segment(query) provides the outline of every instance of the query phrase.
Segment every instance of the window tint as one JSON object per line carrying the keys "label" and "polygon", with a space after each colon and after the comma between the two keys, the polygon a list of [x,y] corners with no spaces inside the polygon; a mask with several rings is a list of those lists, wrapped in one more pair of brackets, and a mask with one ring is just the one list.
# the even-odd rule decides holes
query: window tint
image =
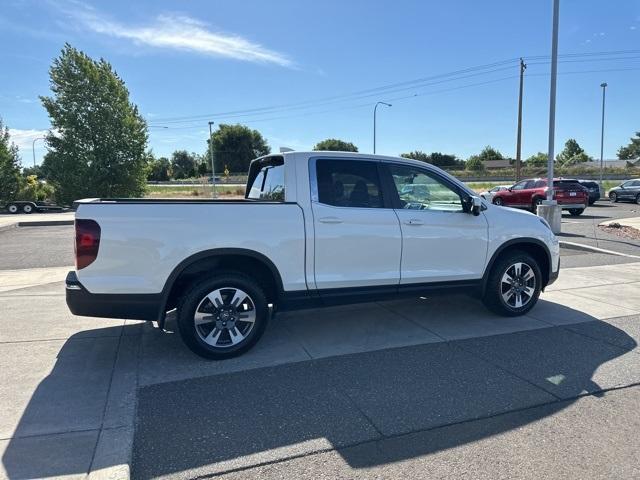
{"label": "window tint", "polygon": [[514,185],[513,184],[512,190],[522,190],[526,188],[527,181],[523,181],[519,182]]}
{"label": "window tint", "polygon": [[534,188],[542,188],[546,187],[546,181],[544,180],[539,180],[535,182]]}
{"label": "window tint", "polygon": [[377,162],[344,160],[327,160],[319,159],[316,163],[316,168],[318,187],[318,201],[324,204],[343,207],[374,208],[383,208],[382,194],[377,167]]}
{"label": "window tint", "polygon": [[395,184],[400,200],[401,205],[404,209],[427,210],[454,211],[463,211],[460,195],[436,177],[424,170],[414,167],[398,165],[389,165],[389,169]]}
{"label": "window tint", "polygon": [[277,158],[262,167],[261,166],[251,184],[247,198],[259,200],[280,201],[285,201],[285,195],[284,164],[281,158]]}

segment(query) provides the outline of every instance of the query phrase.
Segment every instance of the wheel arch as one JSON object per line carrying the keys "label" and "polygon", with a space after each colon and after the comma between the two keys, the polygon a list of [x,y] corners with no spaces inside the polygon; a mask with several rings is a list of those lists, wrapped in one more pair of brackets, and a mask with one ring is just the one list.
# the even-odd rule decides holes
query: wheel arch
{"label": "wheel arch", "polygon": [[551,253],[545,243],[538,239],[526,237],[524,238],[513,239],[504,243],[494,252],[486,266],[482,281],[482,295],[484,295],[486,290],[489,275],[497,259],[506,253],[517,250],[526,252],[535,258],[539,263],[543,278],[542,285],[543,290],[549,281],[552,263]]}
{"label": "wheel arch", "polygon": [[162,292],[162,298],[158,319],[163,324],[165,312],[175,307],[179,298],[186,287],[190,285],[195,279],[218,270],[231,270],[243,272],[257,279],[262,284],[269,303],[276,303],[284,291],[282,278],[275,264],[265,255],[250,249],[234,248],[218,248],[199,252],[186,258],[175,267],[167,279]]}

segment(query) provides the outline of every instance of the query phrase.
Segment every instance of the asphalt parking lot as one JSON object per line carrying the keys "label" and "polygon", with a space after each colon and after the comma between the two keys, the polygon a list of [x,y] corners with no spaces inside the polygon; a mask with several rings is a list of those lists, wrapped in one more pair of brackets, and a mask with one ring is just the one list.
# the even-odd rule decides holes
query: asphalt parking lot
{"label": "asphalt parking lot", "polygon": [[[523,317],[508,320],[488,313],[478,301],[459,295],[303,311],[276,316],[259,345],[245,356],[222,362],[208,362],[195,357],[180,342],[171,318],[164,333],[143,322],[73,317],[66,309],[62,277],[71,262],[72,227],[32,227],[0,231],[0,369],[3,381],[0,390],[0,477],[126,478],[286,478],[594,478],[638,478],[640,383],[640,259],[562,249],[562,274],[533,311]],[[565,232],[586,237],[595,216],[634,215],[635,204],[591,207],[582,218],[563,216]],[[640,247],[630,245],[628,250],[640,255]]]}

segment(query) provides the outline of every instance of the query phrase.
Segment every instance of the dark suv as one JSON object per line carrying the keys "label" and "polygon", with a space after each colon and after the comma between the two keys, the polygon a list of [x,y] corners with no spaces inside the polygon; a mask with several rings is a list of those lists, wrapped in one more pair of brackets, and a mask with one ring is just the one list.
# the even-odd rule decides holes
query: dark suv
{"label": "dark suv", "polygon": [[609,193],[609,198],[612,202],[616,202],[620,200],[632,201],[640,205],[640,179],[633,179],[624,182],[619,186],[612,188]]}
{"label": "dark suv", "polygon": [[[546,198],[547,186],[547,179],[530,179],[526,180],[522,180],[506,190],[497,192],[491,201],[496,205],[530,209],[535,211],[536,207]],[[588,190],[575,180],[563,179],[554,179],[553,186],[553,198],[562,209],[568,210],[570,214],[576,216],[582,214],[589,202]]]}
{"label": "dark suv", "polygon": [[601,198],[601,194],[600,189],[598,182],[591,180],[577,180],[577,182],[587,189],[589,194],[589,205],[593,205],[595,202]]}

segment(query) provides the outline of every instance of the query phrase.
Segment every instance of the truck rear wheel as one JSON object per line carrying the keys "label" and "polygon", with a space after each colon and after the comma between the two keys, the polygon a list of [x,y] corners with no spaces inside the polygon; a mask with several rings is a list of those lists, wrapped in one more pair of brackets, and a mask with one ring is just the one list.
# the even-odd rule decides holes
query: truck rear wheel
{"label": "truck rear wheel", "polygon": [[488,308],[498,314],[505,316],[517,316],[525,314],[534,307],[538,299],[542,286],[542,276],[540,268],[536,260],[525,252],[515,250],[506,253],[497,259],[489,275],[483,301]]}
{"label": "truck rear wheel", "polygon": [[33,213],[34,209],[34,208],[33,204],[29,203],[25,203],[22,207],[22,209],[23,213],[28,214],[29,214]]}
{"label": "truck rear wheel", "polygon": [[178,306],[178,328],[183,341],[194,353],[205,358],[218,360],[233,357],[241,354],[253,347],[263,334],[269,317],[268,304],[264,291],[253,279],[239,272],[222,272],[213,277],[194,282]]}
{"label": "truck rear wheel", "polygon": [[14,204],[9,204],[7,207],[8,212],[12,214],[17,214],[19,210],[19,209],[18,205]]}

